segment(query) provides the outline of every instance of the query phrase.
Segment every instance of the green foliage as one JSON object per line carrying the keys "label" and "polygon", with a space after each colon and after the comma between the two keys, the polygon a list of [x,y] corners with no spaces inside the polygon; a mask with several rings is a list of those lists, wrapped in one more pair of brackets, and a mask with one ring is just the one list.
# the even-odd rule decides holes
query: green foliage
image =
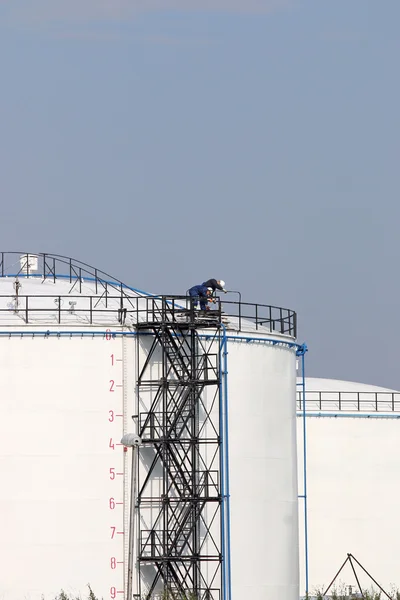
{"label": "green foliage", "polygon": [[[354,591],[349,595],[349,587],[341,583],[340,586],[331,589],[325,597],[323,594],[323,590],[319,589],[315,589],[312,593],[305,596],[304,600],[387,600],[386,595],[372,587],[369,589],[363,589],[361,594]],[[388,594],[392,600],[400,600],[400,590],[393,585]],[[355,590],[354,585],[351,589]]]}
{"label": "green foliage", "polygon": [[70,600],[69,596],[63,591],[65,590],[61,590],[60,594],[54,599],[57,600]]}
{"label": "green foliage", "polygon": [[[54,600],[81,600],[83,599],[79,596],[75,596],[69,595],[62,589],[59,594],[59,595],[54,598]],[[90,584],[87,585],[89,592],[87,598],[87,600],[99,600],[95,594],[94,593],[90,585]],[[43,596],[42,595],[42,600],[45,600]]]}
{"label": "green foliage", "polygon": [[380,591],[379,592],[375,591],[371,588],[370,590],[363,590],[363,593],[362,591],[365,600],[381,600],[382,595]]}
{"label": "green foliage", "polygon": [[91,587],[90,584],[87,584],[88,589],[89,591],[88,600],[98,600]]}
{"label": "green foliage", "polygon": [[[181,594],[177,598],[176,593],[174,594],[167,590],[163,591],[160,596],[159,594],[158,594],[153,597],[152,600],[197,600],[197,598],[196,594],[190,591]],[[147,599],[146,595],[143,599],[143,600],[147,600]]]}

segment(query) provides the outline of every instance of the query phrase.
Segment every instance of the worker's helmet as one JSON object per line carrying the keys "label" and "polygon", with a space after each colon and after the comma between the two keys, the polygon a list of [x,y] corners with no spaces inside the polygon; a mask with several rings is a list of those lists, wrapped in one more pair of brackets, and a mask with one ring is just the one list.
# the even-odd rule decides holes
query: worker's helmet
{"label": "worker's helmet", "polygon": [[221,280],[220,279],[219,283],[222,288],[225,288],[225,281]]}
{"label": "worker's helmet", "polygon": [[207,291],[212,293],[213,292],[213,288],[209,287],[208,286]]}

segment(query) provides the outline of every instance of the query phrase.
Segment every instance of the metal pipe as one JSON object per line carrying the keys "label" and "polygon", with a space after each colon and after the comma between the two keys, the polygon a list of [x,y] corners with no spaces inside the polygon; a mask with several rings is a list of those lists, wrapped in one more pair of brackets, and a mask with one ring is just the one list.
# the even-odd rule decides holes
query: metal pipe
{"label": "metal pipe", "polygon": [[224,460],[224,472],[225,480],[224,484],[225,508],[224,512],[226,540],[223,540],[225,548],[225,555],[226,567],[224,567],[225,572],[224,593],[225,600],[231,600],[231,542],[230,519],[230,489],[229,466],[229,430],[228,407],[228,368],[227,355],[228,357],[227,343],[228,337],[226,332],[226,328],[222,322],[221,325],[224,333],[222,346],[223,350],[223,368],[222,372],[223,378],[223,418],[224,440],[223,448]]}
{"label": "metal pipe", "polygon": [[141,439],[137,434],[128,433],[122,437],[121,442],[124,446],[132,448],[131,486],[130,513],[129,529],[128,564],[127,593],[126,600],[132,600],[133,590],[132,592],[133,578],[133,561],[135,541],[134,538],[135,513],[136,503],[136,489],[137,477],[136,479],[139,446],[141,445]]}
{"label": "metal pipe", "polygon": [[130,516],[129,531],[128,569],[127,592],[127,600],[132,600],[133,568],[134,544],[135,507],[136,499],[136,475],[137,463],[138,447],[133,445],[132,450],[131,485]]}
{"label": "metal pipe", "polygon": [[304,437],[303,442],[304,464],[304,509],[305,531],[305,566],[306,588],[306,593],[308,596],[309,588],[309,575],[308,552],[308,508],[307,485],[307,447],[306,424],[306,420],[305,415],[306,411],[305,378],[305,353],[302,356],[302,366],[303,400],[303,433]]}

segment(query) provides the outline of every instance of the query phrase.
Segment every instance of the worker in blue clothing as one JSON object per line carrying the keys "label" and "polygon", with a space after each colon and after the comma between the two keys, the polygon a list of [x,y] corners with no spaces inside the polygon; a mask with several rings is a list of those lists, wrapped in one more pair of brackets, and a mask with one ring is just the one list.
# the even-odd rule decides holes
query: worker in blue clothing
{"label": "worker in blue clothing", "polygon": [[207,307],[208,302],[213,302],[211,297],[213,289],[209,287],[202,285],[196,285],[188,290],[189,296],[195,299],[193,303],[194,308],[196,309],[198,304],[198,298],[200,301],[200,310],[209,310],[208,305]]}
{"label": "worker in blue clothing", "polygon": [[214,293],[217,290],[227,293],[227,291],[225,288],[225,282],[222,280],[210,279],[202,283],[202,285],[207,287],[211,287]]}

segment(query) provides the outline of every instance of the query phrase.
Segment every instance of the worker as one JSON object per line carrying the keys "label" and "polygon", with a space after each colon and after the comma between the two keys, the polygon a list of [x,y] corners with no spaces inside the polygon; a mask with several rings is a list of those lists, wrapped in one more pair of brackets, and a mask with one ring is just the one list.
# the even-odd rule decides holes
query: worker
{"label": "worker", "polygon": [[196,285],[188,290],[190,297],[195,298],[193,305],[196,310],[198,303],[198,298],[200,301],[200,310],[209,310],[207,303],[213,301],[211,297],[213,291],[211,287],[208,287],[204,285]]}
{"label": "worker", "polygon": [[203,282],[203,286],[212,288],[213,292],[217,290],[222,291],[227,294],[227,290],[225,288],[225,282],[222,280],[210,279],[205,282]]}

